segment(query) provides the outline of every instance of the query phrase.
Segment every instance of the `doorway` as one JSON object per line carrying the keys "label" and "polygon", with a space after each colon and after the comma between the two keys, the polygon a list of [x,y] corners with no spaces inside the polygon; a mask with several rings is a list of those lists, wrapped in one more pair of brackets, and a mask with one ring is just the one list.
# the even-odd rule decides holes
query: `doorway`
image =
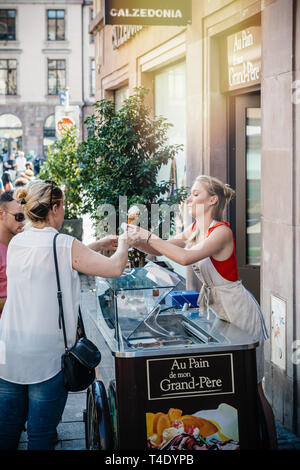
{"label": "doorway", "polygon": [[260,303],[260,267],[261,243],[261,124],[260,92],[256,92],[230,97],[230,120],[231,124],[229,170],[231,185],[236,189],[236,196],[230,217],[235,236],[238,267],[240,278],[245,286]]}

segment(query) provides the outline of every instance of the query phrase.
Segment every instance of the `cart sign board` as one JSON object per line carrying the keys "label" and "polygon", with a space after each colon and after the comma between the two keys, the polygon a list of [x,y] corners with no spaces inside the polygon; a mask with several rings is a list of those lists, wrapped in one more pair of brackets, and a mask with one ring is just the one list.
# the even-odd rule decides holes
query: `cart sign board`
{"label": "cart sign board", "polygon": [[191,0],[105,0],[105,24],[118,25],[145,25],[160,26],[158,25],[175,26],[186,25],[192,22],[192,9]]}
{"label": "cart sign board", "polygon": [[203,395],[207,396],[216,395],[235,394],[232,353],[223,354],[196,356],[186,356],[169,358],[153,359],[147,360],[147,374],[148,400],[167,399],[172,398],[180,398]]}
{"label": "cart sign board", "polygon": [[227,76],[225,80],[225,91],[231,91],[259,84],[261,80],[261,26],[253,26],[237,32],[227,37],[227,68],[226,72]]}

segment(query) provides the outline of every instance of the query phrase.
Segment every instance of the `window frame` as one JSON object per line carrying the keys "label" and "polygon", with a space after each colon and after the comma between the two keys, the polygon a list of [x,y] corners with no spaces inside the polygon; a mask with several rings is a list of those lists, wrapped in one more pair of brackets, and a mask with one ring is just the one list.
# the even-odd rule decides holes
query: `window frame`
{"label": "window frame", "polygon": [[[94,17],[94,11],[93,7],[91,7],[89,13],[89,22],[91,23],[93,21]],[[90,44],[94,44],[95,42],[95,35],[89,33],[89,42]]]}
{"label": "window frame", "polygon": [[[1,58],[0,61],[6,61],[6,68],[2,69],[0,64],[0,70],[5,70],[7,71],[7,75],[5,83],[5,93],[1,93],[0,91],[0,96],[17,96],[18,87],[17,80],[17,74],[18,64],[17,59],[13,58]],[[9,70],[15,70],[15,93],[8,93],[9,89],[8,90],[9,85],[8,78]],[[15,63],[15,68],[9,68],[9,63],[10,61],[14,61]]]}
{"label": "window frame", "polygon": [[[46,27],[47,41],[51,42],[58,41],[65,41],[66,39],[66,11],[65,9],[53,8],[47,8],[46,11]],[[57,20],[57,16],[55,16],[55,38],[53,39],[52,40],[49,36],[49,20],[52,18],[49,18],[49,12],[55,12],[56,15],[58,11],[59,12],[63,12],[64,14],[63,21],[64,19],[64,25],[63,38],[57,38]]]}
{"label": "window frame", "polygon": [[[91,57],[90,60],[90,95],[91,97],[95,97],[96,89],[96,62],[94,57]],[[94,74],[94,82],[93,79],[93,72]],[[94,90],[93,87],[93,83],[94,85]],[[94,63],[94,68],[93,66]]]}
{"label": "window frame", "polygon": [[[64,58],[57,58],[55,59],[47,57],[47,95],[50,96],[58,96],[59,91],[63,91],[66,87],[67,79],[67,60]],[[56,93],[50,93],[49,82],[49,70],[55,70],[56,74]],[[64,86],[60,89],[58,89],[57,84],[58,79],[57,72],[59,70],[64,70],[65,74],[64,81],[65,81]],[[54,69],[49,69],[49,62],[51,61],[55,61],[56,63],[56,68]],[[64,69],[61,69],[57,68],[57,62],[60,62],[58,61],[63,61],[65,65],[64,64]]]}
{"label": "window frame", "polygon": [[[0,41],[16,41],[17,23],[17,9],[15,8],[0,8],[0,11],[6,11],[6,12],[10,11],[14,11],[15,14],[14,19],[14,37],[12,38],[0,38]],[[8,15],[7,13],[6,20],[8,20]]]}

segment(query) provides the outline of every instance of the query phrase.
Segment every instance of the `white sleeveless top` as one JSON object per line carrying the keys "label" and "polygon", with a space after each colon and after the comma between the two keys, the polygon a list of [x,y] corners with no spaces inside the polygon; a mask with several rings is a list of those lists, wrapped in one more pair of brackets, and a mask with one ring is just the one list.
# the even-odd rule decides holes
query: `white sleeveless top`
{"label": "white sleeveless top", "polygon": [[[31,227],[13,238],[9,245],[7,255],[7,298],[0,321],[0,378],[19,384],[30,384],[42,382],[55,376],[61,369],[61,356],[64,352],[63,332],[59,327],[58,318],[59,312],[53,250],[53,239],[58,230],[51,227],[40,229]],[[80,298],[80,282],[78,273],[72,267],[72,260],[71,251],[74,238],[68,235],[60,234],[57,238],[57,254],[68,343],[72,347],[76,338],[77,321]]]}

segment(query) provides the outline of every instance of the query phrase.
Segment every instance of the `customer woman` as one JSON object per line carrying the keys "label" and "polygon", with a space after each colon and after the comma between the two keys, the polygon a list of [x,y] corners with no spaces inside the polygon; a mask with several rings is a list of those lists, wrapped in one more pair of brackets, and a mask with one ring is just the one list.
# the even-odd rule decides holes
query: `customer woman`
{"label": "customer woman", "polygon": [[[67,392],[64,387],[61,370],[61,356],[64,352],[63,331],[59,328],[57,290],[53,252],[53,237],[60,229],[64,219],[64,198],[63,191],[53,183],[37,180],[15,191],[15,199],[24,205],[25,215],[31,223],[31,227],[13,238],[9,245],[7,255],[7,270],[8,286],[7,299],[0,323],[0,449],[16,449],[25,423],[27,420],[28,449],[33,450],[41,449],[50,450],[54,448],[57,426],[61,418],[67,398]],[[57,253],[63,299],[64,313],[69,347],[75,343],[78,311],[80,299],[80,282],[78,272],[94,276],[116,277],[122,273],[127,261],[128,247],[133,244],[134,236],[120,235],[116,252],[109,258],[94,251],[69,235],[60,234],[57,239]],[[111,248],[111,241],[107,238],[91,244],[94,250]]]}
{"label": "customer woman", "polygon": [[262,386],[264,359],[263,346],[264,340],[268,337],[262,313],[258,304],[250,292],[244,287],[239,279],[233,234],[228,223],[223,220],[225,208],[234,195],[234,191],[227,185],[215,178],[203,175],[196,178],[187,201],[189,211],[195,222],[188,227],[183,233],[168,241],[163,240],[149,232],[134,226],[129,226],[129,231],[138,232],[143,241],[139,241],[136,247],[153,255],[163,255],[183,266],[192,265],[195,273],[202,284],[198,302],[201,313],[206,308],[209,312],[210,306],[219,318],[236,325],[253,337],[259,339],[259,346],[256,351],[257,357],[257,371],[259,396],[262,404],[268,428],[270,447],[276,448],[276,435],[272,410],[264,395]]}

